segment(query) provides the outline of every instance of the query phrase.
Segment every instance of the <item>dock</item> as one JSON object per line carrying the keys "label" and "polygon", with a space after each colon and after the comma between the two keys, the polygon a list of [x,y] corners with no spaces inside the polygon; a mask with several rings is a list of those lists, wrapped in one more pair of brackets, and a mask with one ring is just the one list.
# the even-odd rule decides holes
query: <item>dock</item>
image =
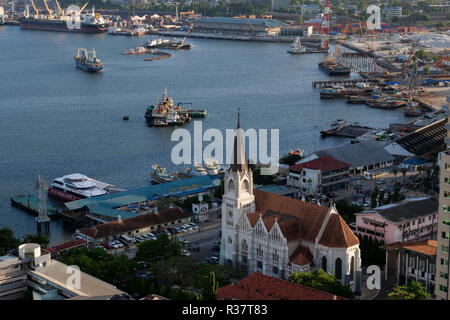
{"label": "dock", "polygon": [[355,124],[348,124],[350,125],[339,126],[341,127],[333,128],[328,130],[324,130],[320,131],[322,137],[333,136],[343,137],[350,138],[356,138],[363,135],[372,130],[374,130],[374,128],[359,125]]}
{"label": "dock", "polygon": [[336,86],[337,85],[348,87],[354,87],[359,83],[365,83],[371,85],[379,85],[385,80],[377,78],[372,78],[374,79],[345,79],[327,80],[323,80],[313,81],[312,84],[313,88],[319,87],[319,88]]}
{"label": "dock", "polygon": [[164,59],[170,58],[172,55],[170,53],[162,52],[150,52],[150,54],[158,55],[156,57],[148,58],[144,59],[144,61],[152,61]]}
{"label": "dock", "polygon": [[[32,214],[37,215],[38,213],[39,204],[39,200],[36,196],[28,195],[21,195],[19,196],[11,197],[10,199],[12,205]],[[47,215],[50,216],[57,216],[61,214],[61,209],[59,209],[54,206],[49,202],[47,200],[47,211],[48,211]]]}

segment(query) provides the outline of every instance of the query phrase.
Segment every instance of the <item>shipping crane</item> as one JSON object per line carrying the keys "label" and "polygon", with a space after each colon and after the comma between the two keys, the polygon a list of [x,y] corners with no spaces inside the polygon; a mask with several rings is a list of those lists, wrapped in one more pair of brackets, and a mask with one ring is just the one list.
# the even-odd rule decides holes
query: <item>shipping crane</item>
{"label": "shipping crane", "polygon": [[55,2],[57,6],[59,12],[61,16],[64,16],[64,12],[61,7],[58,1],[59,0],[55,0]]}
{"label": "shipping crane", "polygon": [[80,13],[85,9],[88,4],[88,3],[87,1],[85,5],[82,5],[84,6],[80,8]]}
{"label": "shipping crane", "polygon": [[322,47],[326,49],[329,49],[329,30],[330,28],[329,17],[331,5],[330,6],[329,0],[326,0],[326,2],[324,10],[324,14],[322,20],[322,35],[323,43]]}
{"label": "shipping crane", "polygon": [[49,7],[46,1],[47,0],[43,0],[47,13],[48,11],[49,16],[52,16],[52,11]]}
{"label": "shipping crane", "polygon": [[325,62],[330,63],[335,63],[335,60],[340,50],[340,48],[345,37],[345,35],[349,26],[349,23],[347,23],[344,28],[343,33],[342,31],[342,36],[338,44],[335,49],[335,51],[333,57],[334,58],[330,58],[330,55],[325,61]]}
{"label": "shipping crane", "polygon": [[35,12],[36,15],[39,15],[39,12],[36,6],[35,5],[33,0],[30,0],[33,8]]}

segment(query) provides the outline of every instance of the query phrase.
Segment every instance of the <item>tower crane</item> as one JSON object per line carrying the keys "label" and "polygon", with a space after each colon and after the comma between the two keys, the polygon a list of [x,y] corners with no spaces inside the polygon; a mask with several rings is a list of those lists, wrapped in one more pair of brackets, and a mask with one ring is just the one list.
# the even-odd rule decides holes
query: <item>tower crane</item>
{"label": "tower crane", "polygon": [[349,23],[347,23],[344,28],[343,33],[342,31],[342,36],[338,44],[335,49],[335,51],[333,57],[333,58],[328,57],[326,60],[327,63],[335,63],[335,60],[340,50],[340,48],[344,39],[346,33],[349,26]]}

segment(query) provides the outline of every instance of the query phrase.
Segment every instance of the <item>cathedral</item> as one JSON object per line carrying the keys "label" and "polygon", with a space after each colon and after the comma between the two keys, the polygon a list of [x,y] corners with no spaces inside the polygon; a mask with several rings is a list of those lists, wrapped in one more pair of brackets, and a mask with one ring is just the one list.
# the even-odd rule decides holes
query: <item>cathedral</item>
{"label": "cathedral", "polygon": [[222,204],[222,233],[220,257],[220,264],[230,265],[247,273],[259,272],[277,278],[286,279],[294,272],[314,271],[321,268],[330,274],[335,274],[336,278],[356,292],[360,292],[361,261],[360,256],[359,241],[339,214],[335,206],[327,207],[309,203],[304,201],[253,189],[253,173],[248,167],[245,155],[244,138],[238,114],[237,130],[234,140],[234,148],[230,166],[225,174],[224,181],[225,187]]}

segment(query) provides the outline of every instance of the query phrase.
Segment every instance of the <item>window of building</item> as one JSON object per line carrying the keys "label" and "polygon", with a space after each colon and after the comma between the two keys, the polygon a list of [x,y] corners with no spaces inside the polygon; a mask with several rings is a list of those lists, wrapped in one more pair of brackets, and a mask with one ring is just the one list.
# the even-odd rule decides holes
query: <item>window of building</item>
{"label": "window of building", "polygon": [[273,270],[272,271],[274,275],[278,275],[279,272],[278,267],[274,266],[273,265]]}
{"label": "window of building", "polygon": [[442,223],[445,225],[450,226],[450,219],[443,219]]}
{"label": "window of building", "polygon": [[446,279],[448,279],[448,273],[446,273],[441,271],[440,273],[440,277]]}
{"label": "window of building", "polygon": [[441,247],[441,251],[445,252],[446,253],[450,252],[449,251],[449,247],[447,246],[442,245]]}
{"label": "window of building", "polygon": [[228,243],[231,244],[232,244],[232,239],[230,235],[228,238]]}
{"label": "window of building", "polygon": [[450,207],[446,205],[443,205],[442,209],[443,207],[443,211],[448,212],[450,212]]}
{"label": "window of building", "polygon": [[441,286],[439,287],[440,291],[444,292],[448,292],[448,287],[443,285],[439,285]]}
{"label": "window of building", "polygon": [[448,266],[448,260],[447,260],[443,258],[441,258],[441,265]]}
{"label": "window of building", "polygon": [[442,232],[442,238],[445,239],[450,239],[450,233],[448,232]]}
{"label": "window of building", "polygon": [[257,261],[257,268],[262,270],[263,266],[263,265],[262,261]]}

